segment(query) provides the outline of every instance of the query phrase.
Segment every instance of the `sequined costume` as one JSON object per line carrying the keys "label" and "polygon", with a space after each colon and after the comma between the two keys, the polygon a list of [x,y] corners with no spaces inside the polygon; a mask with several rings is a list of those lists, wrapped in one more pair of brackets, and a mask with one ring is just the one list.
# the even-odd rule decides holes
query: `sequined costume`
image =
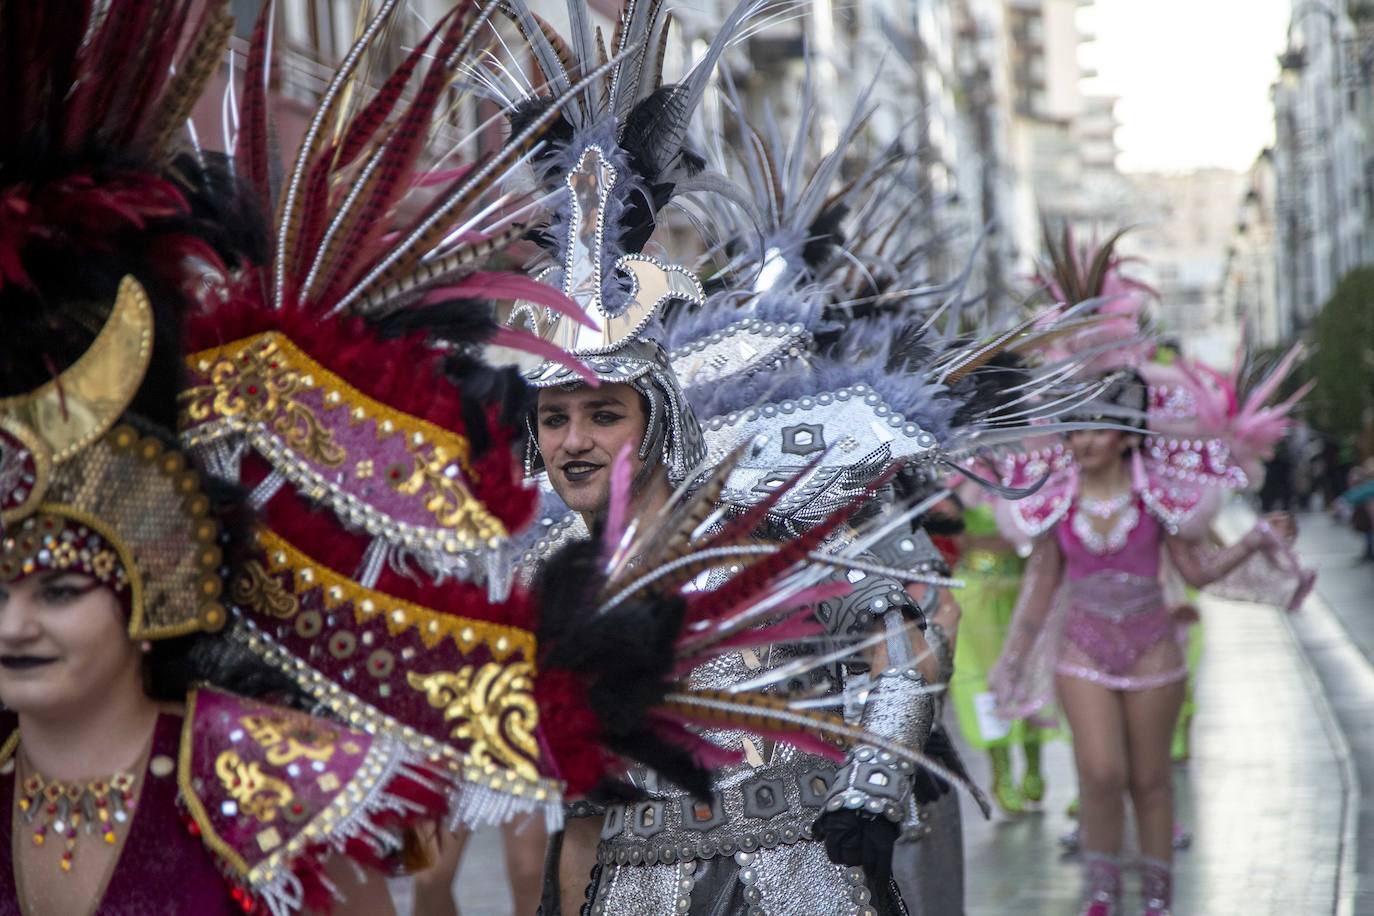
{"label": "sequined costume", "polygon": [[[801,528],[778,525],[779,542],[814,553],[835,525],[829,520],[886,467],[880,459],[827,500],[817,499],[814,485],[786,486],[795,473],[779,472],[771,455],[740,448],[749,427],[721,422],[704,437],[676,370],[683,354],[668,355],[659,321],[662,305],[688,307],[705,302],[700,285],[686,269],[638,254],[675,182],[691,178],[677,163],[682,137],[670,127],[655,136],[622,129],[641,114],[670,96],[695,105],[708,68],[701,65],[678,86],[647,85],[648,66],[615,72],[601,104],[578,105],[567,112],[570,140],[536,162],[536,175],[549,187],[567,186],[572,200],[554,212],[542,233],[552,264],[542,275],[586,307],[596,326],[583,329],[543,310],[516,307],[513,321],[573,351],[604,382],[629,382],[647,402],[649,418],[639,456],[651,470],[660,454],[670,482],[688,481],[715,467],[719,479],[696,488],[712,502],[735,507],[748,521],[717,525],[749,532],[764,522],[792,518],[815,532],[810,538],[795,538]],[[709,802],[698,803],[659,773],[636,773],[649,800],[607,809],[590,906],[597,913],[797,911],[798,904],[818,912],[899,911],[886,881],[871,889],[860,869],[832,864],[810,828],[826,808],[862,808],[892,824],[906,818],[913,762],[886,749],[908,747],[917,757],[929,725],[930,698],[913,706],[922,684],[913,666],[895,662],[893,670],[881,672],[860,725],[889,743],[855,749],[848,766],[837,770],[834,753],[804,753],[765,730],[711,730],[715,754],[740,754],[742,759],[717,771]],[[765,645],[722,654],[692,671],[687,681],[700,690],[735,691],[750,681],[772,687],[797,659],[795,652]],[[908,604],[899,583],[855,571],[856,597],[825,604],[819,614],[826,633],[842,643],[868,631],[889,610]],[[577,25],[586,14],[581,2],[568,4],[575,35],[566,45],[547,44],[530,13],[516,5],[514,14],[553,88],[570,79],[561,50],[584,47]],[[616,37],[626,47],[657,30],[661,11],[650,3],[628,8]],[[577,385],[582,382],[569,368],[550,363],[526,373],[537,387]],[[710,63],[755,4],[744,3],[729,17],[705,58]],[[551,546],[578,525],[555,520],[528,560],[541,563]],[[875,409],[860,389],[841,393],[837,407],[870,416]],[[739,498],[766,473],[772,474],[771,506],[756,495]],[[799,904],[795,891],[800,874],[811,883],[810,903]],[[703,600],[730,591],[715,573]],[[686,358],[722,369],[697,346]],[[640,199],[642,183],[657,189],[651,207]],[[531,427],[530,472],[541,468]],[[920,448],[913,424],[901,447]],[[647,162],[667,165],[661,174],[641,174]],[[597,278],[603,264],[615,264],[620,271]],[[615,277],[632,276],[631,297]],[[635,557],[653,575],[654,557]],[[676,109],[669,126],[691,112]],[[684,383],[705,382],[695,371]]]}
{"label": "sequined costume", "polygon": [[[141,674],[127,704],[153,710],[160,699],[181,712],[155,716],[146,760],[132,772],[67,784],[25,769],[25,705],[6,717],[0,784],[6,802],[0,904],[9,913],[63,886],[91,844],[126,845],[90,908],[111,913],[165,910],[285,914],[332,907],[337,890],[323,872],[330,861],[343,860],[387,874],[400,869],[407,830],[444,812],[448,777],[405,743],[284,708],[298,697],[260,666],[236,654],[223,633],[233,617],[224,585],[239,558],[230,525],[243,508],[177,445],[174,429],[179,334],[207,271],[228,271],[246,252],[216,221],[197,219],[216,203],[214,165],[193,156],[177,156],[173,139],[233,29],[227,6],[117,2],[67,5],[60,15],[44,5],[7,5],[0,14],[6,92],[2,102],[10,128],[0,142],[0,197],[13,215],[0,246],[0,349],[0,580],[7,588],[50,573],[85,576],[117,600],[130,650],[145,642]],[[46,690],[60,700],[62,687],[48,682]]]}
{"label": "sequined costume", "polygon": [[[451,238],[484,187],[437,166],[424,140],[460,49],[470,49],[494,8],[458,3],[374,90],[354,82],[355,68],[390,51],[378,44],[399,5],[379,7],[332,79],[283,190],[269,156],[272,4],[254,26],[232,164],[199,149],[173,159],[170,142],[233,29],[225,5],[204,7],[184,61],[175,55],[189,6],[128,0],[63,21],[27,5],[5,8],[4,39],[33,47],[51,73],[26,73],[28,55],[6,55],[11,87],[40,86],[42,93],[5,98],[34,120],[0,144],[6,201],[34,217],[3,236],[5,354],[0,363],[0,582],[54,569],[81,571],[112,591],[127,612],[130,640],[214,639],[191,672],[236,660],[280,695],[333,718],[316,719],[214,689],[187,699],[178,794],[224,881],[193,891],[278,915],[329,906],[335,891],[320,869],[342,857],[389,874],[399,869],[408,832],[421,822],[490,823],[533,808],[559,820],[562,792],[583,790],[642,756],[676,761],[675,779],[695,787],[708,778],[685,724],[750,722],[839,747],[860,734],[827,712],[792,713],[755,692],[705,697],[675,678],[732,636],[726,612],[599,564],[600,541],[552,559],[554,580],[510,593],[494,585],[511,532],[527,521],[534,499],[510,457],[521,384],[478,359],[481,345],[500,336],[489,296],[516,295],[586,321],[576,304],[528,278],[476,269],[513,236],[497,218]],[[746,606],[785,593],[805,565],[805,551],[778,549],[744,582],[728,575],[723,587]],[[554,109],[477,169],[494,182],[553,117]],[[152,49],[127,83],[107,78],[132,45]],[[676,530],[642,530],[686,562],[697,558]],[[213,474],[248,490],[249,513],[235,498],[211,499]],[[256,210],[275,213],[271,252],[256,244]],[[369,101],[351,116],[332,118],[343,86]],[[250,536],[230,553],[217,509]],[[171,808],[163,794],[148,813],[160,831]],[[105,102],[138,86],[138,106]],[[616,687],[633,675],[640,702]],[[407,193],[436,194],[420,209]],[[190,851],[188,878],[204,864]]]}
{"label": "sequined costume", "polygon": [[[583,543],[548,559],[549,579],[512,589],[508,580],[514,538],[530,521],[537,495],[511,457],[528,391],[517,373],[483,359],[499,350],[537,353],[548,360],[530,383],[587,376],[580,335],[623,333],[596,301],[579,302],[539,280],[486,268],[489,256],[517,238],[510,213],[488,206],[484,196],[523,167],[530,148],[558,125],[577,94],[568,91],[527,118],[507,143],[455,170],[450,145],[426,140],[446,128],[454,69],[484,54],[493,17],[514,11],[466,1],[446,11],[423,42],[397,58],[386,42],[401,6],[378,6],[330,81],[290,170],[277,188],[266,115],[272,7],[264,7],[251,44],[238,134],[230,146],[257,208],[275,214],[268,256],[206,280],[215,291],[189,328],[181,419],[183,443],[216,472],[250,491],[256,551],[229,589],[238,616],[232,638],[285,675],[324,709],[373,734],[388,734],[444,769],[452,782],[444,823],[472,827],[535,811],[557,828],[564,794],[579,795],[636,759],[677,761],[676,778],[691,786],[705,780],[712,762],[691,756],[695,740],[681,723],[729,721],[743,711],[788,733],[803,720],[845,744],[843,723],[824,712],[780,722],[765,697],[741,693],[730,711],[677,682],[677,671],[732,635],[719,618],[730,608],[692,608],[690,641],[677,582],[641,582],[635,568],[612,569],[598,559],[606,543]],[[658,398],[672,436],[656,440],[666,459],[684,469],[700,452],[668,392]],[[661,281],[676,295],[685,274],[631,258],[622,264],[652,307]],[[777,551],[770,573],[730,582],[739,601],[771,593],[802,559]],[[493,298],[512,298],[561,344],[497,325]],[[614,165],[588,153],[579,172],[593,196],[616,185]],[[670,518],[640,530],[681,561],[694,559]],[[652,385],[651,357],[615,368]],[[375,64],[386,73],[374,90],[359,87],[356,74]],[[367,102],[334,121],[342,94],[364,93]],[[634,676],[636,689],[614,689]]]}
{"label": "sequined costume", "polygon": [[[686,146],[687,126],[716,61],[740,24],[766,4],[737,4],[681,83],[661,82],[668,24],[661,3],[627,3],[604,58],[599,58],[583,0],[569,0],[566,40],[519,2],[509,5],[547,90],[497,77],[495,95],[517,99],[516,113],[536,111],[562,91],[579,98],[531,167],[552,211],[534,235],[545,252],[538,274],[583,306],[593,321],[581,326],[544,308],[515,306],[512,324],[573,352],[601,382],[631,384],[646,403],[649,420],[637,457],[661,460],[670,481],[707,503],[692,537],[708,553],[720,529],[758,535],[752,549],[802,550],[822,577],[835,566],[843,572],[836,594],[816,594],[815,630],[803,642],[767,626],[748,649],[744,632],[734,650],[694,669],[688,681],[704,691],[765,687],[781,699],[798,686],[820,694],[812,700],[851,705],[851,721],[871,738],[840,757],[814,744],[777,745],[766,728],[712,730],[717,749],[744,755],[716,772],[709,799],[696,804],[660,772],[635,774],[648,799],[606,810],[589,906],[593,913],[770,913],[897,912],[901,905],[886,876],[891,843],[900,832],[920,830],[913,785],[924,767],[954,785],[967,780],[921,751],[929,736],[933,703],[908,631],[923,618],[901,583],[952,584],[927,554],[910,565],[874,555],[884,537],[897,532],[898,549],[921,554],[907,505],[841,532],[834,519],[868,510],[899,465],[928,482],[951,451],[987,432],[1006,440],[1033,416],[1052,420],[1052,412],[980,398],[986,360],[1024,344],[1040,331],[1021,325],[990,341],[972,342],[958,334],[962,296],[925,278],[918,232],[893,233],[876,214],[899,181],[884,159],[837,195],[831,188],[867,115],[860,103],[840,145],[814,164],[784,178],[763,143],[743,149],[749,192],[700,164]],[[661,207],[693,190],[711,222],[741,249],[710,292],[669,256],[647,257]],[[868,282],[896,291],[891,309],[838,335],[851,316],[838,303],[874,297]],[[536,387],[576,387],[585,381],[572,367],[547,362],[525,373]],[[615,556],[642,566],[646,578],[675,574],[676,558],[624,549]],[[527,556],[536,563],[577,527],[553,513],[545,537]],[[856,642],[885,648],[884,670],[870,672],[861,698]],[[738,224],[719,213],[749,194],[768,196],[776,197]],[[726,601],[730,587],[712,582],[695,599]],[[846,245],[838,228],[851,204],[861,216],[844,226],[856,240]],[[1017,380],[1036,393],[1054,386],[1029,372]],[[578,74],[596,71],[592,92],[573,90]],[[528,450],[527,467],[538,474],[542,456]],[[883,850],[857,868],[866,845]],[[717,570],[734,562],[723,552],[716,555]]]}
{"label": "sequined costume", "polygon": [[[310,872],[295,876],[292,869],[308,848],[329,844],[328,834],[364,817],[387,823],[443,808],[442,784],[413,770],[408,778],[396,744],[297,712],[208,689],[191,694],[183,710],[159,716],[142,772],[133,773],[135,795],[117,816],[128,832],[91,911],[101,916],[145,912],[217,914],[296,912],[307,899],[300,879],[320,881]],[[44,824],[22,815],[0,819],[0,914],[21,913],[57,875],[24,877],[13,868],[12,843],[38,843]],[[0,749],[0,804],[7,813],[18,803],[46,804],[41,782],[21,778],[15,755],[22,737],[11,721],[8,738]],[[309,889],[311,908],[327,905],[316,886]]]}
{"label": "sequined costume", "polygon": [[[1196,429],[1198,402],[1179,388],[1155,385],[1144,394],[1133,420],[1156,430],[1131,454],[1131,493],[1122,504],[1085,510],[1078,493],[1078,471],[1070,453],[1062,444],[1003,458],[999,469],[1003,482],[1018,486],[1038,477],[1048,482],[1026,500],[1000,502],[997,510],[1008,538],[1019,541],[1038,539],[1026,569],[1011,637],[992,678],[1004,719],[1030,715],[1052,703],[1054,672],[1081,677],[1114,689],[1146,689],[1186,678],[1186,664],[1167,611],[1162,564],[1191,558],[1212,591],[1232,597],[1278,602],[1292,611],[1298,608],[1312,587],[1314,575],[1299,564],[1290,547],[1261,525],[1249,544],[1220,549],[1208,542],[1207,529],[1227,492],[1245,486],[1248,478],[1231,451],[1231,438],[1182,438],[1177,433]],[[1165,536],[1176,536],[1172,547],[1188,557],[1170,556],[1162,548]],[[1108,530],[1099,532],[1089,513],[1112,522]],[[1238,564],[1226,562],[1238,550],[1248,557]],[[1242,457],[1260,448],[1252,443]]]}
{"label": "sequined costume", "polygon": [[[1048,668],[1055,674],[1089,680],[1113,690],[1146,690],[1185,679],[1187,672],[1159,581],[1162,527],[1138,502],[1123,513],[1119,539],[1085,539],[1073,519],[1083,517],[1077,506],[1070,509],[1067,520],[1056,525],[1027,572],[1027,577],[1062,576],[1061,594],[1045,625],[1043,652],[1057,651],[1052,661],[1033,659],[1025,663],[1032,669]],[[1034,709],[1016,709],[1024,715],[1041,708],[1037,702]],[[1042,689],[1032,690],[1031,695],[1047,696]],[[1038,583],[1030,580],[1025,587],[1034,589]]]}
{"label": "sequined costume", "polygon": [[[646,913],[666,902],[680,912],[899,913],[908,911],[895,882],[871,880],[860,867],[834,865],[812,828],[822,812],[850,805],[850,798],[902,825],[903,835],[922,842],[942,826],[911,795],[914,768],[874,747],[859,747],[840,768],[833,760],[780,745],[759,734],[742,731],[713,731],[708,735],[715,745],[742,753],[742,763],[717,772],[708,804],[647,774],[639,774],[650,800],[608,810],[598,851],[602,869],[591,896],[592,913]],[[825,676],[807,675],[814,691],[826,690],[840,700],[861,681],[868,690],[855,718],[869,732],[924,747],[936,714],[932,695],[909,688],[924,683],[914,668],[869,672],[862,665],[844,664]],[[875,628],[894,625],[902,617],[913,617],[924,626],[923,616],[898,582],[885,576],[851,572],[852,594],[816,608],[817,618],[840,644]],[[726,654],[692,672],[691,682],[726,690],[798,666],[804,657],[796,648],[777,647]],[[886,567],[928,572],[944,570],[943,561],[923,532],[896,533],[871,546],[867,558]],[[939,801],[958,805],[948,790]],[[794,690],[804,686],[796,679],[785,685]]]}
{"label": "sequined costume", "polygon": [[[1003,480],[1011,482],[1050,472],[1051,480],[1035,496],[999,507],[1012,535],[1037,539],[1026,568],[1010,636],[990,679],[1004,719],[1032,715],[1052,704],[1054,672],[1086,678],[1114,689],[1145,689],[1183,679],[1186,670],[1165,601],[1160,563],[1167,554],[1173,563],[1188,558],[1205,583],[1236,593],[1297,602],[1305,593],[1307,577],[1286,572],[1287,545],[1261,526],[1245,544],[1219,550],[1198,537],[1228,484],[1245,478],[1227,459],[1224,444],[1206,445],[1201,455],[1185,442],[1147,438],[1142,450],[1152,457],[1136,460],[1130,497],[1108,515],[1112,526],[1099,533],[1083,509],[1077,490],[1077,473],[1069,452],[1061,446],[1003,459]],[[1163,552],[1166,537],[1175,536],[1170,548],[1187,556]],[[1266,581],[1269,590],[1256,590],[1251,582]]]}

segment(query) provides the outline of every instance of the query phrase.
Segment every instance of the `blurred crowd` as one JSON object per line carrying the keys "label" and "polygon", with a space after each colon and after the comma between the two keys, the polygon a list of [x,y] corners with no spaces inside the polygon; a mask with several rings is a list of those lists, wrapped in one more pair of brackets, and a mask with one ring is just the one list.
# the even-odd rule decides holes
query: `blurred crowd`
{"label": "blurred crowd", "polygon": [[1365,542],[1363,560],[1374,560],[1374,409],[1366,409],[1359,433],[1353,436],[1340,436],[1317,430],[1306,424],[1296,424],[1264,466],[1264,478],[1258,496],[1263,511],[1329,511],[1363,535]]}

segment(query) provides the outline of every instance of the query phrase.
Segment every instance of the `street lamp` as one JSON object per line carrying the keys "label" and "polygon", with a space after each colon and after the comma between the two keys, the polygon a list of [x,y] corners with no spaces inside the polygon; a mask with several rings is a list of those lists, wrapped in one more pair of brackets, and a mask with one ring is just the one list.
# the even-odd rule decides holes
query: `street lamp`
{"label": "street lamp", "polygon": [[1294,48],[1290,47],[1277,57],[1280,70],[1280,77],[1286,88],[1292,89],[1297,85],[1306,66],[1306,54],[1301,48]]}

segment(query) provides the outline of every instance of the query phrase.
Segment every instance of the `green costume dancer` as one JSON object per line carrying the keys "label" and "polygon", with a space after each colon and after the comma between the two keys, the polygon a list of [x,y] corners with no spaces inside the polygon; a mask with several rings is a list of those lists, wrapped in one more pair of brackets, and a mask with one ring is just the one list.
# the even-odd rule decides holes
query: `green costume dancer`
{"label": "green costume dancer", "polygon": [[[1029,720],[1005,721],[993,715],[993,696],[986,681],[988,673],[999,658],[1019,591],[1024,562],[999,534],[991,506],[977,505],[965,510],[965,550],[954,576],[966,580],[965,588],[952,592],[963,608],[949,693],[963,734],[970,745],[988,750],[992,765],[994,798],[1005,813],[1017,814],[1044,797],[1045,785],[1040,769],[1040,744],[1052,734]],[[1026,770],[1019,788],[1013,776],[1009,749],[1017,744],[1025,750]]]}
{"label": "green costume dancer", "polygon": [[[1174,763],[1184,762],[1190,758],[1190,728],[1192,719],[1196,711],[1195,686],[1203,645],[1203,626],[1200,619],[1188,625],[1185,653],[1188,670],[1185,699],[1176,725],[1171,748],[1171,757]],[[1199,595],[1197,589],[1188,588],[1188,599],[1194,603]]]}

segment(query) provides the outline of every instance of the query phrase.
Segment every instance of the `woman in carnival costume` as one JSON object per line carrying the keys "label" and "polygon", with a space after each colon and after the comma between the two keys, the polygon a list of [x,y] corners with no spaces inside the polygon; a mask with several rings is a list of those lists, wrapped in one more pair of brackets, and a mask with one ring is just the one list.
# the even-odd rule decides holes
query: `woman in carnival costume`
{"label": "woman in carnival costume", "polygon": [[401,742],[280,706],[300,697],[291,684],[225,638],[231,614],[221,587],[242,546],[219,521],[237,518],[237,503],[178,450],[175,432],[182,315],[199,294],[205,269],[241,252],[214,219],[207,171],[187,157],[170,164],[170,143],[231,29],[224,9],[207,9],[183,39],[186,5],[116,4],[112,6],[8,4],[0,21],[8,131],[0,145],[0,194],[6,214],[0,292],[0,699],[5,706],[6,738],[0,751],[0,912],[35,914],[163,912],[191,913],[390,912],[391,903],[379,874],[401,866],[411,827],[443,813],[448,776]]}
{"label": "woman in carnival costume", "polygon": [[[988,685],[988,675],[1001,653],[1020,588],[1025,562],[1014,546],[1001,537],[992,506],[975,497],[964,513],[962,561],[953,574],[967,584],[954,592],[963,611],[949,693],[963,736],[971,746],[988,751],[992,776],[991,795],[1005,814],[1015,815],[1044,799],[1045,785],[1040,768],[1042,743],[1052,736],[1056,725],[1028,717],[1007,722],[996,715],[993,706],[996,700]],[[1019,787],[1015,781],[1012,749],[1021,747],[1026,767]]]}
{"label": "woman in carnival costume", "polygon": [[1285,515],[1264,519],[1233,546],[1215,550],[1202,536],[1222,493],[1246,482],[1224,442],[1144,436],[1149,396],[1145,384],[1119,361],[1140,341],[1132,285],[1118,274],[1111,240],[1095,252],[1079,251],[1066,232],[1062,246],[1050,247],[1059,291],[1072,300],[1093,301],[1112,311],[1065,347],[1099,360],[1093,368],[1108,371],[1095,417],[1116,427],[1073,431],[1064,445],[1002,460],[1003,482],[1018,486],[1049,476],[1035,496],[1002,506],[1017,532],[1034,540],[1007,643],[991,678],[1001,716],[1010,720],[1042,711],[1057,698],[1073,735],[1082,804],[1080,813],[1086,884],[1083,913],[1107,916],[1121,907],[1121,852],[1125,794],[1129,791],[1136,814],[1141,852],[1142,914],[1166,914],[1171,904],[1173,816],[1170,743],[1188,672],[1163,588],[1164,564],[1171,564],[1188,584],[1202,588],[1225,578],[1268,582],[1267,597],[1283,593],[1294,608],[1311,582],[1297,566],[1287,545],[1292,523]]}

